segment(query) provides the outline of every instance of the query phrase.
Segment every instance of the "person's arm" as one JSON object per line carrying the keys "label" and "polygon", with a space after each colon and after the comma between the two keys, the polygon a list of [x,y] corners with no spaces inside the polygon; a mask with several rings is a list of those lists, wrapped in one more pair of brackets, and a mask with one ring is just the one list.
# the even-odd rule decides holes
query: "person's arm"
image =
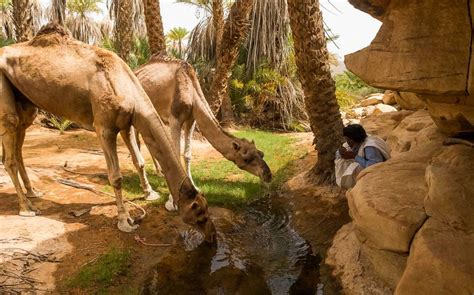
{"label": "person's arm", "polygon": [[355,160],[361,167],[365,168],[374,164],[379,163],[384,161],[384,158],[382,154],[377,148],[369,146],[364,149],[365,157],[355,156]]}

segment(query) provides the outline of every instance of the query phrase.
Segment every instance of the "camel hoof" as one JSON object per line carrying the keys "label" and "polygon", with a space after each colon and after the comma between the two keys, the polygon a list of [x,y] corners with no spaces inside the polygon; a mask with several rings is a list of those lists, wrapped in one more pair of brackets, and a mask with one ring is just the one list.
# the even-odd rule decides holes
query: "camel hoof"
{"label": "camel hoof", "polygon": [[153,191],[151,191],[145,196],[145,200],[148,201],[153,201],[158,200],[162,197],[158,193],[152,190]]}
{"label": "camel hoof", "polygon": [[34,217],[36,216],[36,212],[32,211],[19,211],[19,215],[23,217]]}
{"label": "camel hoof", "polygon": [[176,211],[178,210],[177,206],[174,205],[173,199],[171,195],[170,195],[168,200],[165,204],[165,206],[166,210],[171,211]]}
{"label": "camel hoof", "polygon": [[119,220],[118,225],[118,229],[123,232],[132,232],[138,228],[140,226],[136,225],[130,225],[130,224],[127,219],[123,220]]}

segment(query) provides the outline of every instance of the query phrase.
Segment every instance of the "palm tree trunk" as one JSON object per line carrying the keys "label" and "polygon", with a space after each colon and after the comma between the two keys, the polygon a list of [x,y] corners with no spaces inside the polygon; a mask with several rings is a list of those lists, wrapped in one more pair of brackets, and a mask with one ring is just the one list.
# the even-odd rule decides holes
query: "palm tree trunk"
{"label": "palm tree trunk", "polygon": [[[245,40],[250,26],[249,21],[249,15],[253,4],[253,0],[237,0],[232,6],[230,13],[225,23],[220,50],[216,57],[217,65],[216,70],[210,91],[209,100],[209,104],[214,114],[217,115],[222,104],[223,99],[225,98],[232,67],[236,60],[241,43]],[[225,120],[227,118],[221,118]]]}
{"label": "palm tree trunk", "polygon": [[33,37],[33,17],[31,8],[33,4],[30,0],[12,0],[13,14],[13,20],[15,28],[15,37],[17,42],[23,42],[28,40]]}
{"label": "palm tree trunk", "polygon": [[298,74],[304,90],[306,107],[310,120],[311,127],[315,137],[314,142],[318,155],[318,161],[311,171],[310,175],[315,177],[318,183],[325,183],[334,182],[334,161],[335,153],[342,142],[342,130],[343,126],[335,94],[335,83],[331,76],[323,24],[322,16],[318,0],[288,0],[290,23],[293,35]]}
{"label": "palm tree trunk", "polygon": [[145,16],[147,31],[148,39],[150,46],[151,53],[154,54],[160,53],[161,54],[166,54],[166,45],[164,32],[162,20],[160,11],[160,7],[159,0],[144,0],[145,6]]}
{"label": "palm tree trunk", "polygon": [[52,0],[51,6],[53,11],[52,12],[52,20],[57,22],[61,25],[64,25],[66,14],[65,10],[66,8],[66,0]]}
{"label": "palm tree trunk", "polygon": [[133,44],[133,38],[132,25],[133,19],[132,15],[133,13],[132,4],[131,0],[120,0],[116,9],[118,9],[115,28],[115,32],[116,40],[117,44],[118,54],[124,61],[128,63]]}
{"label": "palm tree trunk", "polygon": [[224,27],[224,10],[222,0],[213,0],[212,5],[213,12],[212,17],[213,21],[213,25],[215,33],[215,48],[216,56],[220,55],[220,50],[222,39]]}

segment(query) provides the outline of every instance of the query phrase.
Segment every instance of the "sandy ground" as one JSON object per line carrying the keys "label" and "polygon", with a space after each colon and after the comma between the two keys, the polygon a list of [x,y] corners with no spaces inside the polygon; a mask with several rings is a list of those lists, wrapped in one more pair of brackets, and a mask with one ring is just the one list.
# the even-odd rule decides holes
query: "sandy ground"
{"label": "sandy ground", "polygon": [[[44,193],[42,198],[32,201],[42,211],[42,215],[34,218],[19,217],[16,193],[4,168],[0,165],[0,268],[22,275],[20,279],[0,271],[0,285],[24,283],[17,286],[36,294],[65,292],[64,282],[82,266],[91,263],[112,247],[132,249],[132,262],[128,275],[120,279],[119,285],[128,285],[133,289],[139,289],[148,271],[175,247],[183,247],[179,233],[187,229],[176,213],[166,212],[162,207],[147,207],[148,215],[137,231],[129,234],[116,230],[116,208],[113,198],[59,184],[57,179],[68,179],[92,186],[100,191],[106,183],[106,164],[98,142],[94,134],[86,131],[70,131],[60,136],[57,131],[46,129],[35,125],[29,129],[23,151],[26,165],[35,188]],[[338,191],[327,188],[315,188],[306,182],[303,174],[299,174],[286,184],[285,200],[293,210],[295,226],[299,233],[312,244],[315,253],[324,257],[326,250],[331,244],[335,231],[348,220],[345,200]],[[193,159],[217,159],[223,157],[205,141],[193,140]],[[126,148],[120,140],[118,151],[122,172],[133,172],[134,168]],[[225,221],[233,213],[224,208],[211,208],[211,214],[216,222]],[[300,161],[297,169],[302,172],[309,170],[316,160],[314,152]],[[310,152],[312,137],[310,133],[291,134],[300,140],[298,144],[305,145]],[[144,238],[150,243],[165,243],[175,245],[168,247],[148,247],[135,242],[135,235]],[[91,212],[75,218],[70,211],[91,208]],[[86,175],[71,174],[62,168],[67,161],[67,168]],[[84,291],[67,289],[68,293],[80,294]],[[323,226],[323,230],[314,231],[314,228]],[[149,154],[145,151],[145,159],[150,160]]]}
{"label": "sandy ground", "polygon": [[[36,125],[28,130],[23,150],[25,161],[31,179],[36,189],[44,193],[42,198],[33,200],[34,205],[41,209],[42,215],[34,218],[18,217],[18,203],[14,188],[2,164],[0,164],[0,263],[8,272],[0,272],[0,286],[12,285],[17,290],[24,288],[40,293],[44,290],[50,292],[57,287],[55,282],[62,281],[76,271],[81,266],[88,263],[113,246],[135,248],[133,260],[138,267],[132,268],[132,272],[146,271],[147,265],[154,265],[168,249],[149,248],[139,244],[134,240],[135,234],[152,243],[180,243],[177,233],[185,226],[175,213],[168,213],[162,208],[149,208],[146,220],[134,234],[120,233],[115,226],[116,208],[113,198],[59,184],[57,179],[67,179],[92,186],[100,191],[107,182],[105,161],[98,142],[94,134],[86,131],[71,131],[61,135],[56,131],[43,128]],[[193,145],[194,159],[223,157],[206,142],[194,140]],[[126,148],[121,141],[118,150],[122,172],[132,172],[134,168]],[[80,217],[74,217],[70,211],[92,208],[91,212]],[[87,175],[72,174],[62,169],[67,161],[67,168]],[[12,278],[12,273],[25,273],[23,278]],[[149,155],[146,150],[143,155],[149,160]],[[219,210],[215,210],[215,215],[219,216]]]}

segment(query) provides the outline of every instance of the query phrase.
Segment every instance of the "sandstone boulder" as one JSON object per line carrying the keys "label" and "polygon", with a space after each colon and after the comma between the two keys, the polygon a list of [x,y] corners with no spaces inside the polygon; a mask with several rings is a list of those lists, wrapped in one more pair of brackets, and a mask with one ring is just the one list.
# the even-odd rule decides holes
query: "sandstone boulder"
{"label": "sandstone boulder", "polygon": [[394,290],[396,287],[405,269],[407,261],[407,253],[398,253],[390,251],[376,249],[371,247],[366,244],[361,244],[361,252],[365,260],[370,264],[370,268],[375,274],[379,278],[389,287]]}
{"label": "sandstone boulder", "polygon": [[428,101],[428,108],[433,119],[440,130],[445,133],[452,136],[463,133],[474,132],[474,105],[451,104]]}
{"label": "sandstone boulder", "polygon": [[362,119],[360,123],[362,124],[367,133],[378,136],[385,140],[386,140],[388,136],[399,123],[406,117],[414,113],[411,111],[399,111],[397,112],[383,113],[366,117]]}
{"label": "sandstone boulder", "polygon": [[349,0],[350,3],[355,7],[369,14],[375,18],[382,20],[386,10],[390,2],[390,0]]}
{"label": "sandstone boulder", "polygon": [[399,95],[395,92],[390,90],[386,90],[383,96],[383,102],[384,104],[393,105],[397,104],[396,97],[396,95]]}
{"label": "sandstone boulder", "polygon": [[401,253],[408,252],[410,243],[415,233],[426,218],[423,201],[427,193],[427,189],[424,179],[426,168],[432,156],[432,153],[419,152],[415,150],[400,155],[385,162],[368,167],[360,173],[355,187],[347,192],[350,214],[353,220],[358,238],[373,248],[392,251]]}
{"label": "sandstone boulder", "polygon": [[398,111],[395,107],[388,105],[380,103],[375,106],[375,110],[374,110],[373,114],[379,114],[383,113],[396,112]]}
{"label": "sandstone boulder", "polygon": [[462,145],[456,145],[454,146],[444,147],[438,155],[434,157],[426,172],[426,179],[429,189],[428,194],[424,202],[427,214],[449,225],[454,228],[462,230],[468,233],[474,233],[474,148]]}
{"label": "sandstone boulder", "polygon": [[426,104],[423,100],[419,98],[417,94],[409,92],[399,92],[395,97],[396,102],[400,107],[401,109],[410,110],[420,110],[425,108]]}
{"label": "sandstone boulder", "polygon": [[402,120],[398,126],[393,130],[387,138],[387,142],[390,147],[392,152],[392,156],[396,155],[397,153],[409,151],[411,149],[417,135],[421,130],[434,125],[434,123],[430,116],[428,112],[424,110],[421,110],[416,112]]}
{"label": "sandstone boulder", "polygon": [[423,0],[413,1],[391,0],[383,19],[383,24],[370,46],[357,52],[345,56],[345,63],[348,69],[359,76],[370,85],[378,88],[436,95],[465,95],[468,83],[469,69],[471,54],[471,23],[468,0]]}
{"label": "sandstone boulder", "polygon": [[362,107],[366,107],[374,105],[374,106],[378,104],[383,102],[383,94],[373,94],[360,101],[360,104]]}
{"label": "sandstone boulder", "polygon": [[403,295],[408,294],[412,295],[439,294],[463,294],[467,295],[474,294],[474,235],[466,233],[462,231],[456,230],[434,218],[429,218],[416,235],[411,247],[406,269],[397,287],[395,294]]}

